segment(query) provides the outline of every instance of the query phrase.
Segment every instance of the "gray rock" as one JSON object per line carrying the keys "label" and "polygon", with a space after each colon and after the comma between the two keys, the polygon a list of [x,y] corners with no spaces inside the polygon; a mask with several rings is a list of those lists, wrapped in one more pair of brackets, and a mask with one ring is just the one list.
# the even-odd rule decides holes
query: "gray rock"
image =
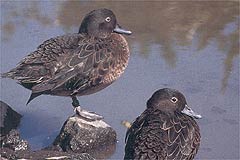
{"label": "gray rock", "polygon": [[116,132],[106,123],[102,120],[90,121],[83,119],[76,115],[69,118],[67,120],[64,124],[61,130],[59,135],[58,135],[53,143],[53,147],[58,150],[61,151],[72,152],[85,153],[83,152],[91,153],[95,150],[102,147],[111,146],[116,143]]}
{"label": "gray rock", "polygon": [[1,129],[0,136],[0,141],[1,147],[5,147],[11,149],[15,151],[20,151],[27,150],[29,147],[28,142],[24,140],[21,139],[20,136],[19,132],[16,129],[18,126],[20,122],[22,116],[11,108],[10,106],[5,103],[1,101],[0,102],[0,125]]}
{"label": "gray rock", "polygon": [[1,147],[3,147],[11,149],[14,151],[22,151],[27,150],[29,149],[29,145],[27,141],[26,140],[22,140],[20,137],[20,135],[18,131],[14,129],[12,129],[7,135],[2,137],[1,142]]}
{"label": "gray rock", "polygon": [[27,141],[21,139],[19,133],[16,129],[20,122],[22,116],[16,112],[4,102],[0,101],[1,107],[1,120],[0,124],[1,128],[1,135],[0,140],[1,144],[0,153],[0,159],[32,159],[37,160],[48,159],[81,160],[95,160],[92,156],[99,157],[103,159],[110,156],[115,151],[116,137],[116,132],[107,124],[102,120],[91,121],[87,121],[77,116],[73,116],[69,118],[64,124],[59,135],[58,135],[53,144],[53,145],[45,149],[37,151],[32,151],[29,149],[29,145]]}
{"label": "gray rock", "polygon": [[10,106],[5,103],[1,101],[0,102],[0,136],[3,136],[9,133],[10,130],[15,129],[17,128],[20,122],[22,116],[11,108]]}
{"label": "gray rock", "polygon": [[0,148],[0,159],[16,160],[16,159],[35,160],[94,160],[94,158],[88,154],[86,153],[70,153],[55,151],[44,150],[34,151],[14,151],[8,148]]}

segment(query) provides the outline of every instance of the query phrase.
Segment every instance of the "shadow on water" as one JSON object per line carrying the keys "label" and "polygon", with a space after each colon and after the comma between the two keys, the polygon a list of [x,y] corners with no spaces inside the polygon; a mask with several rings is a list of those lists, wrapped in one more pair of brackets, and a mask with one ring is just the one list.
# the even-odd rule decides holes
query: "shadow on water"
{"label": "shadow on water", "polygon": [[[110,8],[115,12],[121,24],[134,31],[134,36],[129,38],[130,44],[137,43],[139,47],[139,53],[145,56],[151,53],[151,44],[159,44],[161,49],[161,57],[168,63],[170,67],[176,67],[177,58],[175,45],[182,46],[191,46],[193,43],[194,36],[197,36],[197,46],[198,50],[202,50],[208,46],[213,41],[217,43],[219,51],[227,55],[224,61],[224,74],[222,80],[222,92],[226,89],[228,83],[228,79],[231,74],[233,65],[233,61],[236,56],[239,55],[239,10],[238,11],[239,3],[237,2],[88,2],[66,1],[59,4],[59,8],[56,20],[51,19],[48,14],[41,12],[41,6],[40,2],[32,2],[25,6],[20,8],[16,5],[9,6],[10,10],[7,14],[3,14],[10,20],[1,25],[4,35],[2,40],[6,40],[12,37],[17,27],[25,25],[28,20],[35,20],[45,26],[54,24],[64,28],[65,32],[72,32],[71,28],[79,26],[82,19],[85,14],[93,9],[102,8],[100,7]],[[225,30],[225,26],[231,24],[231,22],[234,28],[231,32]],[[12,23],[11,18],[20,18],[21,20]]]}
{"label": "shadow on water", "polygon": [[[203,113],[203,119],[198,121],[202,132],[202,143],[198,155],[206,159],[219,157],[224,158],[234,158],[239,157],[238,148],[239,132],[228,132],[239,129],[239,83],[239,36],[240,28],[239,2],[193,2],[189,1],[181,2],[114,2],[64,1],[60,2],[54,1],[36,1],[32,2],[28,1],[21,2],[17,1],[11,2],[3,1],[1,5],[1,40],[2,46],[1,59],[1,71],[6,71],[14,66],[12,56],[19,61],[22,55],[26,56],[25,50],[31,52],[35,45],[48,38],[65,33],[77,32],[83,16],[91,10],[99,8],[108,8],[114,11],[121,26],[133,31],[134,35],[126,37],[130,44],[132,53],[129,66],[120,83],[113,83],[114,91],[108,88],[103,91],[99,95],[87,96],[80,100],[88,102],[97,108],[89,109],[104,113],[105,117],[117,131],[119,143],[105,150],[96,156],[103,158],[123,158],[125,129],[119,124],[123,117],[129,120],[142,112],[146,98],[157,87],[179,87],[185,90],[193,104],[197,104],[198,110]],[[51,143],[65,119],[70,113],[68,106],[70,102],[65,98],[43,96],[37,100],[33,102],[34,109],[24,108],[19,110],[33,110],[29,114],[25,114],[21,131],[34,144],[39,144],[38,149]],[[25,97],[12,101],[13,97],[27,96],[27,92],[9,80],[4,80],[2,84],[3,92],[1,93],[2,99],[20,107],[25,105]],[[40,127],[47,127],[46,131],[36,130],[36,124]],[[31,43],[31,45],[21,43],[22,36],[26,37],[25,43]],[[31,33],[38,29],[43,30],[35,34]],[[46,126],[45,120],[52,123]],[[44,106],[40,101],[46,99]],[[37,133],[30,133],[34,129]],[[55,109],[51,103],[56,104]],[[40,114],[38,108],[42,108]],[[37,110],[39,116],[35,116]],[[41,138],[47,134],[47,138]],[[129,89],[127,94],[125,88]],[[101,99],[107,97],[106,101]],[[230,146],[225,149],[225,145]]]}

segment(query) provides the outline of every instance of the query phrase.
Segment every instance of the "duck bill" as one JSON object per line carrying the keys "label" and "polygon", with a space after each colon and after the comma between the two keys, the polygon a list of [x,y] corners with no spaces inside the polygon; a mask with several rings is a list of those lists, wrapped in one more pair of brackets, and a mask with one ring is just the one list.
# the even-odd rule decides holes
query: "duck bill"
{"label": "duck bill", "polygon": [[181,112],[185,114],[194,118],[199,119],[203,117],[201,115],[196,113],[187,105],[185,105],[185,107]]}
{"label": "duck bill", "polygon": [[132,33],[132,32],[124,29],[120,27],[121,26],[117,24],[114,30],[113,31],[117,33],[129,35],[133,34]]}

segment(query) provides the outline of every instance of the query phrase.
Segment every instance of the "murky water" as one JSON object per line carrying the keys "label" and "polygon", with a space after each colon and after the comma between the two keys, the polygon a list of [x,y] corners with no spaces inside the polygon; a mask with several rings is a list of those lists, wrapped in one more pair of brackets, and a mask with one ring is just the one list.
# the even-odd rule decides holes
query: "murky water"
{"label": "murky water", "polygon": [[[203,159],[239,159],[239,30],[239,2],[138,2],[73,2],[69,1],[63,2],[54,2],[46,1],[42,2],[18,1],[13,2],[1,1],[1,72],[5,72],[14,67],[18,62],[46,39],[67,33],[77,32],[81,20],[86,13],[96,8],[108,8],[114,10],[120,24],[135,33],[127,37],[131,51],[131,57],[128,68],[122,77],[109,87],[95,94],[79,98],[81,105],[104,116],[106,121],[117,131],[119,143],[105,155],[105,158],[114,159],[122,159],[124,152],[124,140],[126,128],[121,125],[122,120],[134,120],[145,108],[145,103],[155,90],[165,87],[175,88],[183,92],[187,98],[188,103],[194,110],[202,115],[204,119],[198,120],[202,135],[201,146],[196,158]],[[23,138],[29,140],[33,149],[39,149],[51,143],[59,131],[67,117],[73,114],[70,97],[41,96],[26,106],[26,102],[31,92],[9,79],[1,79],[1,100],[7,103],[24,116],[20,128]]]}

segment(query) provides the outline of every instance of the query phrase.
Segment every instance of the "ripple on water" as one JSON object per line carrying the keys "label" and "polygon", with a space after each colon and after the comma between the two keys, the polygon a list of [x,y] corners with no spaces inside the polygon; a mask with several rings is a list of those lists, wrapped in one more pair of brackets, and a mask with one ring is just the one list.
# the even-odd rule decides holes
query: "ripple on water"
{"label": "ripple on water", "polygon": [[240,123],[236,120],[232,119],[223,119],[223,121],[231,125],[238,125]]}
{"label": "ripple on water", "polygon": [[207,125],[212,123],[212,121],[211,120],[207,118],[202,118],[204,119],[199,119],[198,122],[200,125]]}
{"label": "ripple on water", "polygon": [[216,106],[214,106],[211,108],[211,112],[219,114],[223,114],[227,112],[226,110]]}

